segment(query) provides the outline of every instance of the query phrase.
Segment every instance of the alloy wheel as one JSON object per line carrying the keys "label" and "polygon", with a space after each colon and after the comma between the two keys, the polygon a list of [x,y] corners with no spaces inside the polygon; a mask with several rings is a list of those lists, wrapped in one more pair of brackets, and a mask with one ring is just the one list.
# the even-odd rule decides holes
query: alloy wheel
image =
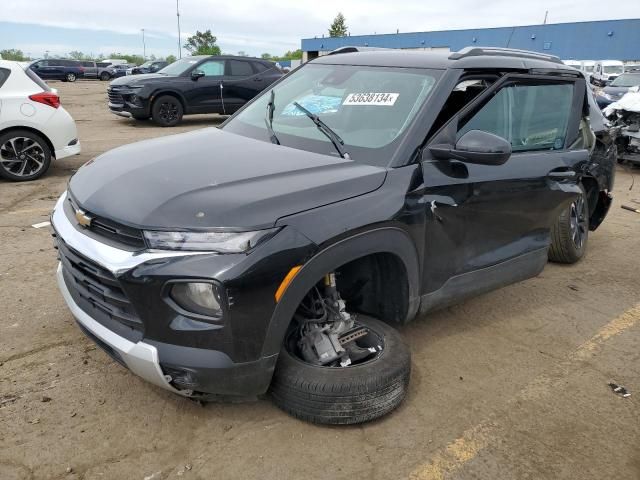
{"label": "alloy wheel", "polygon": [[170,102],[163,102],[160,106],[159,115],[163,122],[167,123],[171,123],[177,120],[178,114],[178,108],[177,104]]}
{"label": "alloy wheel", "polygon": [[570,222],[571,238],[576,248],[581,249],[587,236],[588,226],[588,215],[586,209],[586,204],[582,195],[581,195],[571,204],[570,215]]}
{"label": "alloy wheel", "polygon": [[13,137],[4,142],[0,147],[0,166],[6,171],[18,177],[29,177],[38,173],[45,166],[45,152],[41,144],[32,138],[24,137]]}

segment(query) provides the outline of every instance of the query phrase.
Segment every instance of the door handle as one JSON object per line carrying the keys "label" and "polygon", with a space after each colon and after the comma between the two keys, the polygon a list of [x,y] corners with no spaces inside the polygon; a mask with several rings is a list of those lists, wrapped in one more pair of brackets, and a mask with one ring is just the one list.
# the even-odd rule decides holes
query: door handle
{"label": "door handle", "polygon": [[571,170],[561,170],[559,171],[553,171],[549,172],[547,176],[550,178],[557,179],[568,179],[575,178],[576,176],[576,172]]}

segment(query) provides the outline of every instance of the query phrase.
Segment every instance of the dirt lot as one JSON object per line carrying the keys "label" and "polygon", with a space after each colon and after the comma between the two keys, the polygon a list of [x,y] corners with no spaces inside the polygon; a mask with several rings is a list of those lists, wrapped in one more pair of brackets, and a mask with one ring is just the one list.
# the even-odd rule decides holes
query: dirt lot
{"label": "dirt lot", "polygon": [[[54,278],[56,258],[48,231],[30,226],[45,220],[74,169],[96,155],[125,143],[214,125],[220,120],[213,116],[190,117],[178,128],[169,130],[113,116],[106,109],[106,83],[86,81],[73,84],[56,83],[64,105],[77,120],[83,155],[56,162],[46,177],[33,183],[16,184],[0,181],[0,475],[0,479],[253,479],[315,478],[330,479],[472,479],[640,478],[640,253],[640,215],[619,209],[622,202],[640,207],[640,182],[631,191],[632,175],[623,168],[618,169],[615,202],[604,225],[590,238],[588,258],[573,267],[549,265],[539,277],[483,296],[421,319],[402,329],[413,351],[413,375],[410,392],[400,409],[388,417],[365,426],[334,428],[313,426],[288,417],[265,399],[256,403],[199,405],[147,384],[119,366],[81,334],[58,293]],[[611,380],[626,386],[633,396],[621,399],[606,385]]]}

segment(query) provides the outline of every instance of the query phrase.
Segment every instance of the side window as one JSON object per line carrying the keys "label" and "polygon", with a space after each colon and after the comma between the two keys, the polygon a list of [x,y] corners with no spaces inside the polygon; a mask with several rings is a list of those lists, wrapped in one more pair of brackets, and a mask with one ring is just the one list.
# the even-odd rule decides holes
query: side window
{"label": "side window", "polygon": [[45,67],[48,66],[48,61],[46,60],[42,60],[37,62],[33,65],[37,68]]}
{"label": "side window", "polygon": [[245,61],[237,60],[228,60],[229,70],[229,75],[232,76],[245,77],[252,76],[254,73],[249,62]]}
{"label": "side window", "polygon": [[472,101],[498,78],[497,76],[489,76],[473,78],[474,77],[463,77],[452,91],[437,117],[427,137],[429,138],[434,134],[458,112]]}
{"label": "side window", "polygon": [[573,83],[535,85],[512,84],[501,89],[484,105],[459,122],[457,139],[470,130],[481,130],[501,136],[510,142],[514,152],[525,151],[563,149],[567,133],[567,124],[572,111]]}
{"label": "side window", "polygon": [[0,69],[0,88],[1,88],[9,76],[11,72],[9,69],[1,68]]}
{"label": "side window", "polygon": [[271,68],[264,64],[263,63],[253,62],[253,66],[256,72],[261,73],[262,73],[270,69]]}
{"label": "side window", "polygon": [[210,60],[212,61],[207,61],[198,66],[196,70],[202,71],[206,76],[220,76],[224,75],[224,61]]}

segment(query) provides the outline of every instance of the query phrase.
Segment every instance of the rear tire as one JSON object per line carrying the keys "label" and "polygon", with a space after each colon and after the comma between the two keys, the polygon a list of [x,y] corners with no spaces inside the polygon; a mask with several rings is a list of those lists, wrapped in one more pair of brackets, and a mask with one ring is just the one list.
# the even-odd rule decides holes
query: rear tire
{"label": "rear tire", "polygon": [[111,78],[110,77],[109,73],[105,72],[102,72],[100,75],[100,80],[103,81],[107,81]]}
{"label": "rear tire", "polygon": [[46,173],[50,166],[52,156],[52,152],[46,140],[40,135],[28,130],[12,130],[0,136],[0,177],[13,181],[28,181],[37,179]]}
{"label": "rear tire", "polygon": [[181,121],[183,114],[183,108],[181,102],[176,97],[169,95],[163,95],[155,100],[152,107],[152,118],[159,126],[166,127],[171,127],[176,125]]}
{"label": "rear tire", "polygon": [[313,365],[298,358],[285,345],[281,350],[270,389],[271,398],[278,407],[300,419],[320,424],[359,424],[378,418],[397,408],[405,396],[408,388],[411,366],[410,353],[399,332],[382,321],[362,315],[357,315],[357,321],[365,325],[375,332],[383,340],[384,346],[379,356],[365,363],[344,367],[326,367]]}
{"label": "rear tire", "polygon": [[581,188],[582,194],[567,208],[561,213],[558,219],[551,229],[551,245],[549,251],[548,256],[551,261],[559,263],[572,264],[577,262],[585,255],[587,247],[589,230],[589,207],[586,192],[583,186]]}
{"label": "rear tire", "polygon": [[65,76],[65,80],[69,82],[75,82],[77,78],[75,74],[73,73],[67,73]]}

